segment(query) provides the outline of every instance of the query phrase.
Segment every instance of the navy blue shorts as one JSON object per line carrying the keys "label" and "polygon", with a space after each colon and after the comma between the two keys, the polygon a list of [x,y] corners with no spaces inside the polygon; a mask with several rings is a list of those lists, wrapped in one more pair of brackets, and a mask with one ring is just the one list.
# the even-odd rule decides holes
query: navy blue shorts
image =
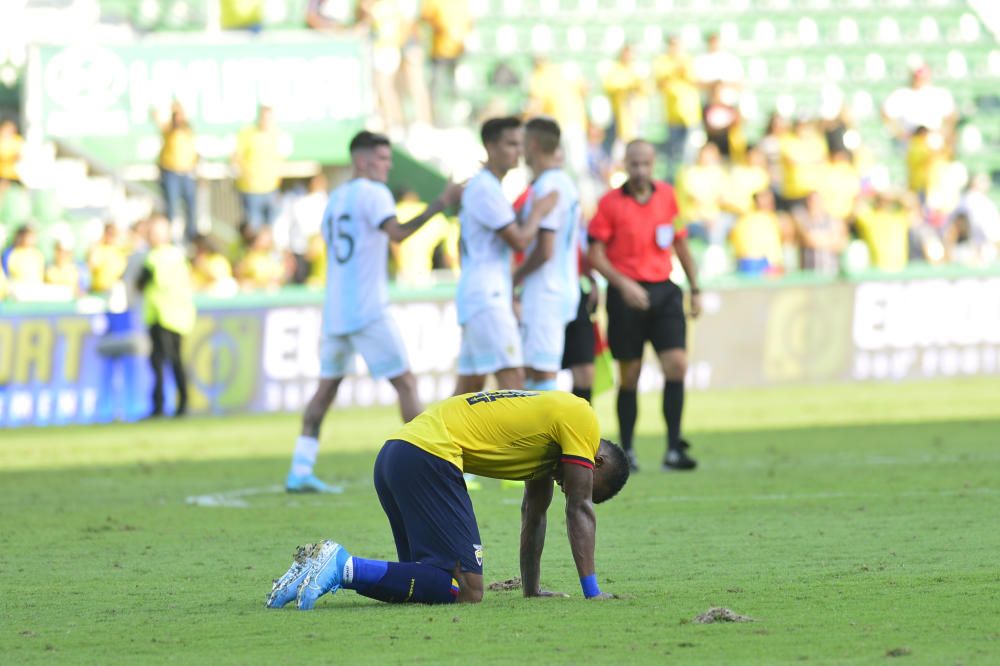
{"label": "navy blue shorts", "polygon": [[482,545],[472,505],[462,472],[454,465],[402,440],[389,440],[383,446],[376,459],[374,470],[374,484],[381,504],[389,520],[395,541],[399,560],[403,562],[419,562],[452,572],[457,563],[464,572],[482,574]]}

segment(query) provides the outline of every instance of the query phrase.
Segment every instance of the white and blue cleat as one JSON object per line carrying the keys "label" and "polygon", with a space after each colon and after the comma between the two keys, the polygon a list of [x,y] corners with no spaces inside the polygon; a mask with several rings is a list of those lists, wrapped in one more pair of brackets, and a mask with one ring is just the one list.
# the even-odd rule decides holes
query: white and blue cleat
{"label": "white and blue cleat", "polygon": [[327,593],[334,593],[341,588],[344,567],[347,561],[351,556],[344,547],[337,543],[330,541],[324,541],[311,559],[307,575],[298,589],[297,600],[297,606],[299,610],[309,610],[313,608],[318,598]]}
{"label": "white and blue cleat", "polygon": [[332,486],[322,481],[312,474],[300,476],[289,473],[285,485],[286,491],[290,493],[313,493],[336,494],[343,492],[342,486]]}
{"label": "white and blue cleat", "polygon": [[267,608],[276,609],[281,608],[297,598],[298,591],[309,572],[314,556],[323,544],[305,544],[296,549],[292,565],[280,578],[273,581],[272,589],[267,598],[265,604]]}

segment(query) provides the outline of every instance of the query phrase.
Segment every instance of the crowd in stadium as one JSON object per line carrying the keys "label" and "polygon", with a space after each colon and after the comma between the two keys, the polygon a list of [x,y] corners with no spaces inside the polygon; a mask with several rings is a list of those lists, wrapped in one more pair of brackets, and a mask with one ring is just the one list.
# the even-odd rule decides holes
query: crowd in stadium
{"label": "crowd in stadium", "polygon": [[[933,83],[928,65],[914,67],[911,80],[880,102],[885,131],[892,136],[896,159],[905,166],[906,184],[891,186],[854,125],[849,104],[817,103],[816,113],[788,118],[774,110],[762,133],[752,132],[742,120],[739,99],[747,84],[741,59],[726,50],[718,35],[708,35],[703,51],[691,55],[682,39],[673,35],[647,69],[638,67],[629,45],[601,70],[602,91],[592,91],[564,67],[538,55],[526,91],[525,115],[549,115],[561,124],[566,167],[579,179],[586,222],[600,193],[621,183],[622,146],[649,128],[648,109],[662,109],[659,173],[677,187],[681,222],[686,225],[705,274],[778,275],[801,270],[833,275],[868,268],[897,272],[913,262],[985,265],[994,262],[1000,245],[1000,214],[989,194],[990,180],[986,174],[969,174],[955,159],[957,108],[949,92]],[[182,229],[198,289],[215,294],[276,289],[288,284],[322,285],[326,247],[318,233],[329,184],[322,173],[305,182],[282,182],[283,151],[273,110],[261,106],[256,123],[239,132],[231,164],[243,214],[239,233],[231,243],[198,233],[195,133],[177,102],[168,117],[153,116],[163,135],[158,167],[166,216]],[[454,119],[455,74],[472,22],[466,0],[426,0],[418,21],[407,19],[394,2],[361,3],[354,26],[325,16],[322,2],[310,2],[307,24],[316,30],[365,30],[372,38],[376,112],[371,124],[393,136],[404,136],[408,124],[448,126]],[[9,230],[0,265],[0,295],[22,300],[70,298],[83,293],[103,294],[122,277],[129,254],[143,251],[145,219],[125,229],[116,219],[92,247],[75,247],[72,238],[50,240],[52,247],[40,247],[31,225]],[[394,274],[405,283],[428,281],[433,267],[457,272],[457,221],[441,216],[410,240],[393,246]],[[18,184],[17,166],[23,141],[13,120],[0,123],[0,195]],[[605,126],[592,120],[594,92],[608,101],[609,121]],[[412,193],[397,192],[402,217],[422,205]]]}

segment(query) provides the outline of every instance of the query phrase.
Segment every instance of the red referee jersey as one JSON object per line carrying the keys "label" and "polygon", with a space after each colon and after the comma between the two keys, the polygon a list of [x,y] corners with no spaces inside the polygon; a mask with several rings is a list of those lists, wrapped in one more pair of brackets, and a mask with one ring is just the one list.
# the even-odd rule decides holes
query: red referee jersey
{"label": "red referee jersey", "polygon": [[654,182],[652,195],[645,204],[641,204],[627,190],[627,185],[606,193],[599,202],[597,211],[588,228],[589,237],[605,244],[607,257],[616,270],[631,279],[643,282],[662,282],[668,280],[672,269],[672,244],[675,236],[686,237],[686,228],[677,229],[675,225],[678,209],[674,189],[668,183]]}

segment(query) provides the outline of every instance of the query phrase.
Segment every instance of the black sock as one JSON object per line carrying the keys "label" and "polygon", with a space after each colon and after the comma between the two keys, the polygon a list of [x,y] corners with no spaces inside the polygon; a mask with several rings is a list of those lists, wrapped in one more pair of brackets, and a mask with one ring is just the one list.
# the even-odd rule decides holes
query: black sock
{"label": "black sock", "polygon": [[572,390],[573,395],[584,399],[590,402],[592,395],[592,390],[590,387],[586,387],[586,388],[574,386]]}
{"label": "black sock", "polygon": [[681,420],[683,408],[685,387],[683,381],[673,381],[667,380],[664,385],[663,396],[663,414],[667,425],[668,443],[668,449],[679,449],[681,438]]}
{"label": "black sock", "polygon": [[617,412],[619,424],[620,445],[627,451],[631,450],[632,446],[633,434],[637,416],[637,395],[635,390],[619,389],[617,400]]}

